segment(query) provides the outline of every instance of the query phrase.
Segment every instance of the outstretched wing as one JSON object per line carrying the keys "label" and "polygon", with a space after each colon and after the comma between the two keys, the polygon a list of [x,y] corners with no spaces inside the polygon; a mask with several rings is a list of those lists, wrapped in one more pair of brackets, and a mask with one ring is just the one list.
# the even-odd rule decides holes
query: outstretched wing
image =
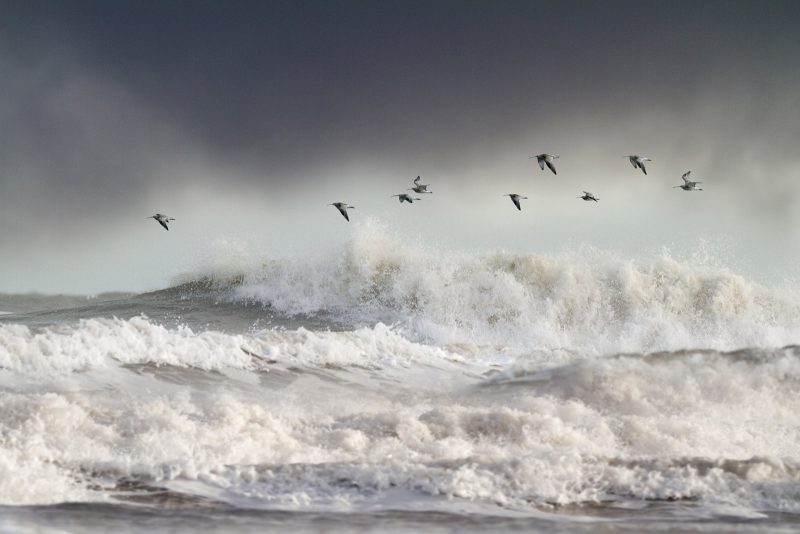
{"label": "outstretched wing", "polygon": [[511,197],[512,201],[516,207],[517,209],[521,211],[521,206],[519,198],[513,197]]}
{"label": "outstretched wing", "polygon": [[638,164],[641,169],[646,176],[647,174],[647,172],[644,163],[645,162],[639,161]]}
{"label": "outstretched wing", "polygon": [[547,166],[553,173],[557,175],[556,169],[555,168],[553,164],[549,161],[545,160],[545,162]]}
{"label": "outstretched wing", "polygon": [[163,227],[168,231],[170,230],[166,221],[161,219],[156,219],[162,227]]}
{"label": "outstretched wing", "polygon": [[[541,170],[544,170],[545,166],[545,162],[544,158],[537,157],[538,162]],[[548,164],[549,166],[549,163]]]}
{"label": "outstretched wing", "polygon": [[345,208],[341,207],[338,208],[338,209],[345,219],[349,222],[349,216]]}

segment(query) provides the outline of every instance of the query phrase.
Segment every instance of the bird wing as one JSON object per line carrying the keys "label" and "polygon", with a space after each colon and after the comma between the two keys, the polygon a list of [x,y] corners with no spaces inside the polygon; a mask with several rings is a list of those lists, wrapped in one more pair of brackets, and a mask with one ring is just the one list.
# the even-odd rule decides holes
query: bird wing
{"label": "bird wing", "polygon": [[545,166],[545,160],[542,158],[537,157],[538,162],[541,170],[544,170]]}
{"label": "bird wing", "polygon": [[634,168],[638,168],[638,162],[634,157],[630,157],[629,155],[629,160]]}
{"label": "bird wing", "polygon": [[639,161],[638,164],[641,169],[646,176],[647,174],[647,172],[644,163],[641,161]]}
{"label": "bird wing", "polygon": [[167,222],[161,219],[156,219],[162,227],[164,227],[168,232],[169,230]]}
{"label": "bird wing", "polygon": [[342,207],[337,207],[342,215],[343,215],[345,219],[349,222],[349,216],[346,210],[346,208]]}
{"label": "bird wing", "polygon": [[553,173],[557,175],[556,169],[555,168],[553,164],[548,160],[545,161],[547,162],[545,162],[548,167]]}
{"label": "bird wing", "polygon": [[519,198],[511,197],[512,201],[517,208],[517,209],[521,211],[521,207]]}

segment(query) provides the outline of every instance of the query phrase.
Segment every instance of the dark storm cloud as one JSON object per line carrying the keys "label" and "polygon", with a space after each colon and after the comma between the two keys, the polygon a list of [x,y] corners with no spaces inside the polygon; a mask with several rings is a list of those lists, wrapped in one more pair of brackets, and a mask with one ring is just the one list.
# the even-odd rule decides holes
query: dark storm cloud
{"label": "dark storm cloud", "polygon": [[[67,213],[90,224],[94,209],[106,214],[141,201],[154,188],[185,185],[185,178],[161,175],[158,170],[181,161],[205,161],[241,168],[243,172],[224,179],[287,181],[357,158],[455,161],[479,147],[496,147],[537,127],[541,139],[566,115],[578,133],[582,122],[614,126],[616,118],[655,108],[676,116],[690,116],[698,99],[736,90],[755,101],[736,103],[756,109],[752,123],[757,125],[769,103],[800,90],[796,72],[800,2],[395,2],[5,2],[0,5],[0,109],[5,134],[0,153],[0,199],[3,222],[24,221],[33,228],[44,219],[50,224]],[[785,142],[798,132],[792,122],[776,134]],[[742,109],[721,109],[719,113],[742,113]]]}
{"label": "dark storm cloud", "polygon": [[398,143],[417,149],[433,144],[444,149],[556,114],[569,104],[589,108],[601,104],[643,106],[667,100],[676,105],[691,92],[692,84],[714,74],[722,81],[769,79],[776,69],[792,68],[792,52],[798,52],[795,23],[800,22],[797,3],[678,2],[667,5],[658,3],[460,2],[235,2],[65,3],[41,4],[16,16],[11,39],[24,39],[31,55],[70,49],[92,72],[117,82],[142,103],[228,157],[254,156],[261,163],[292,167],[308,158],[321,160],[355,145],[371,150],[389,150]]}

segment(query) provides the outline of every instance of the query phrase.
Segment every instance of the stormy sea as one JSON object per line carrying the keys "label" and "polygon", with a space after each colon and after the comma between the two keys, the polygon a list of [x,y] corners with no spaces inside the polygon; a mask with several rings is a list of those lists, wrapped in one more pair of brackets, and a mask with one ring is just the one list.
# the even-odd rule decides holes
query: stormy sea
{"label": "stormy sea", "polygon": [[560,254],[455,252],[400,243],[378,227],[358,228],[346,247],[301,258],[266,258],[245,266],[225,257],[175,277],[172,287],[147,293],[85,296],[0,295],[0,532],[127,531],[257,532],[273,530],[344,532],[394,531],[681,532],[792,532],[800,528],[800,299],[792,284],[768,286],[718,264],[657,254],[635,259],[584,246]]}

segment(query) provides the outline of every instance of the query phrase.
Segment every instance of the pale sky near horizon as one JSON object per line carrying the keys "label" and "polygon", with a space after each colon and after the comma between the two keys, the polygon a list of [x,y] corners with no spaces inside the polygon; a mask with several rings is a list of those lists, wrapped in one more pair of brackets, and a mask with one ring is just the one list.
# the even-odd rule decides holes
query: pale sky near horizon
{"label": "pale sky near horizon", "polygon": [[[800,2],[522,2],[452,1],[382,3],[362,1],[290,2],[16,2],[0,0],[0,271],[0,292],[88,293],[163,288],[178,274],[238,254],[254,259],[324,253],[342,246],[365,224],[383,226],[404,245],[549,253],[584,244],[646,258],[664,247],[686,254],[706,243],[733,267],[765,281],[796,277],[800,256],[800,36]],[[389,197],[404,190],[419,173],[435,193],[410,207]],[[558,153],[558,177],[540,169],[528,156],[541,152]],[[672,188],[689,169],[706,190],[690,193]],[[652,157],[647,176],[632,168],[623,156],[634,152]],[[349,225],[328,203],[341,199],[357,206]],[[168,233],[146,217],[160,211],[177,219]],[[503,195],[512,191],[531,197],[518,213]],[[602,200],[589,204],[574,198],[586,188]]]}

